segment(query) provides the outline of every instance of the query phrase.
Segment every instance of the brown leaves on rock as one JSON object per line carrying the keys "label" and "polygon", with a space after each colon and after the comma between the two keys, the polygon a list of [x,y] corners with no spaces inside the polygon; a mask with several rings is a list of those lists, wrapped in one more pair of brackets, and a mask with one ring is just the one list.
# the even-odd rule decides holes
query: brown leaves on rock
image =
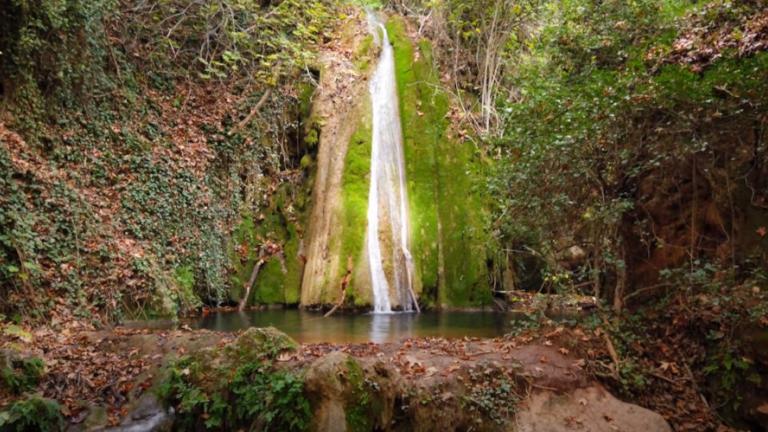
{"label": "brown leaves on rock", "polygon": [[[144,375],[153,365],[158,366],[161,357],[141,353],[137,347],[126,348],[125,339],[133,335],[144,334],[146,330],[121,329],[110,333],[93,331],[91,327],[76,321],[72,321],[53,327],[40,328],[33,332],[34,338],[21,348],[30,355],[43,358],[46,370],[38,389],[44,396],[59,401],[63,414],[73,423],[79,423],[85,420],[89,406],[107,406],[110,424],[117,424],[125,403],[131,395],[137,395],[150,387],[152,375]],[[0,339],[0,346],[14,346],[14,338],[4,337]],[[0,405],[9,402],[0,400]]]}
{"label": "brown leaves on rock", "polygon": [[136,385],[136,378],[148,369],[149,361],[146,356],[140,355],[138,349],[133,349],[127,352],[115,352],[106,347],[110,342],[109,338],[101,337],[95,339],[89,335],[81,333],[74,334],[63,332],[44,331],[39,333],[37,347],[42,350],[49,371],[43,383],[44,395],[62,402],[63,413],[68,416],[76,416],[90,404],[106,405],[117,411],[128,399],[129,393],[135,390],[141,391],[148,386],[143,383]]}

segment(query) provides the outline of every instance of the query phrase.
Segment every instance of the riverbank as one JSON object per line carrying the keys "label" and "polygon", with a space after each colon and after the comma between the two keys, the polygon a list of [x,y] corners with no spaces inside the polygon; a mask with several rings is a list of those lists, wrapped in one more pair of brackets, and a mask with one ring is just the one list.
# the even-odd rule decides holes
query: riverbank
{"label": "riverbank", "polygon": [[[25,330],[6,326],[1,337],[5,359],[40,358],[46,366],[38,381],[26,391],[58,402],[67,430],[99,430],[104,427],[145,427],[148,420],[160,430],[169,425],[203,421],[211,417],[216,394],[236,405],[238,398],[226,399],[236,372],[257,364],[268,383],[277,373],[296,378],[300,384],[299,400],[306,401],[309,412],[302,429],[321,430],[461,430],[472,427],[481,430],[571,430],[578,426],[590,430],[669,430],[660,415],[615,399],[594,372],[612,355],[604,333],[579,327],[549,325],[497,338],[414,338],[395,343],[296,344],[283,334],[269,329],[230,333],[186,329],[170,330],[117,328],[100,331],[75,321],[57,326]],[[691,418],[692,399],[662,412],[679,430],[693,430],[679,426]],[[5,388],[0,406],[23,396],[10,394]],[[233,413],[213,430],[233,424]],[[182,389],[199,389],[194,395],[177,393]],[[659,425],[654,429],[641,427],[650,424]]]}

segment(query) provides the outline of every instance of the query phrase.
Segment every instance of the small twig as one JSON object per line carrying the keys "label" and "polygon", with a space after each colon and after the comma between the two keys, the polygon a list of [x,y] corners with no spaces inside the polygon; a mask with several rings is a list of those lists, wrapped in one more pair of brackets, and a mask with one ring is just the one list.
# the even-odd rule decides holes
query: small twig
{"label": "small twig", "polygon": [[558,389],[553,387],[545,386],[537,384],[531,383],[531,387],[545,390],[552,391],[558,391]]}
{"label": "small twig", "polygon": [[492,350],[490,351],[482,351],[474,353],[465,354],[467,358],[468,357],[474,357],[488,354],[492,354],[496,351],[492,351]]}
{"label": "small twig", "polygon": [[679,384],[679,382],[675,380],[669,378],[655,372],[650,372],[649,374],[654,377],[660,379],[669,383],[675,385]]}
{"label": "small twig", "polygon": [[623,302],[626,304],[628,300],[637,296],[643,293],[657,289],[667,287],[671,284],[665,282],[660,283],[644,287],[636,290],[624,296]]}
{"label": "small twig", "polygon": [[709,403],[704,395],[701,391],[691,370],[687,362],[683,362],[687,376],[690,381],[692,385],[694,390],[699,394],[702,401],[707,408],[711,408]]}

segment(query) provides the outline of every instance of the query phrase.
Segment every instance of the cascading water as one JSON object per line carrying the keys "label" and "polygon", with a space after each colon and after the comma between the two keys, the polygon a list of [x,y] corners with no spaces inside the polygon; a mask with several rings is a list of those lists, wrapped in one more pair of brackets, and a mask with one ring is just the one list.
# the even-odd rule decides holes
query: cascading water
{"label": "cascading water", "polygon": [[[393,49],[389,41],[386,28],[369,12],[369,21],[377,41],[381,32],[380,44],[382,48],[378,64],[369,86],[372,103],[372,145],[370,183],[368,202],[366,242],[370,268],[375,313],[388,313],[392,311],[392,295],[405,312],[418,307],[413,290],[413,262],[409,247],[409,230],[408,205],[400,117],[399,113]],[[385,269],[383,255],[391,250],[392,256],[392,269]],[[388,279],[388,272],[392,283]]]}

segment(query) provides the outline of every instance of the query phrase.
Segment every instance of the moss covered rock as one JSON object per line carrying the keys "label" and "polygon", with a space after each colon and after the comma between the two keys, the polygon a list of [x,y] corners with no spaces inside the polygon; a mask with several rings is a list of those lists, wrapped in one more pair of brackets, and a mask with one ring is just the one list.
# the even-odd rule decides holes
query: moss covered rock
{"label": "moss covered rock", "polygon": [[224,351],[225,355],[232,360],[244,362],[256,360],[265,356],[274,357],[283,352],[296,350],[299,346],[297,342],[284,333],[273,327],[268,327],[264,328],[249,328],[244,332],[231,344],[226,347]]}
{"label": "moss covered rock", "polygon": [[490,302],[490,292],[487,281],[486,252],[489,236],[485,229],[485,203],[480,186],[483,179],[484,166],[477,156],[473,143],[450,136],[450,123],[447,117],[450,104],[449,95],[442,87],[429,40],[422,40],[414,44],[407,34],[404,19],[392,16],[386,26],[394,49],[401,118],[402,123],[412,232],[412,250],[420,283],[424,292],[420,297],[425,304],[436,302],[436,306],[480,306]]}
{"label": "moss covered rock", "polygon": [[399,375],[393,367],[384,364],[365,362],[340,352],[334,352],[315,361],[308,369],[305,376],[305,388],[313,409],[312,430],[323,431],[355,431],[389,430],[394,418],[396,398],[399,394]]}
{"label": "moss covered rock", "polygon": [[[414,289],[422,304],[441,307],[481,306],[490,302],[490,292],[487,281],[486,248],[489,238],[485,228],[485,201],[478,192],[484,169],[471,143],[450,137],[448,115],[450,102],[448,94],[441,87],[438,71],[432,57],[430,43],[425,40],[414,43],[407,34],[404,21],[398,17],[391,17],[386,27],[394,49],[399,102],[403,132],[411,230],[411,248],[415,262]],[[314,206],[310,224],[308,263],[302,287],[302,304],[309,307],[337,303],[341,293],[339,283],[347,270],[345,264],[350,258],[353,263],[352,280],[347,293],[347,306],[366,307],[372,303],[369,269],[365,249],[366,219],[370,176],[371,136],[370,100],[366,86],[354,85],[344,91],[355,90],[355,107],[328,112],[321,135],[318,165],[318,179],[313,196]],[[356,58],[369,58],[375,50],[369,36],[357,44]]]}

